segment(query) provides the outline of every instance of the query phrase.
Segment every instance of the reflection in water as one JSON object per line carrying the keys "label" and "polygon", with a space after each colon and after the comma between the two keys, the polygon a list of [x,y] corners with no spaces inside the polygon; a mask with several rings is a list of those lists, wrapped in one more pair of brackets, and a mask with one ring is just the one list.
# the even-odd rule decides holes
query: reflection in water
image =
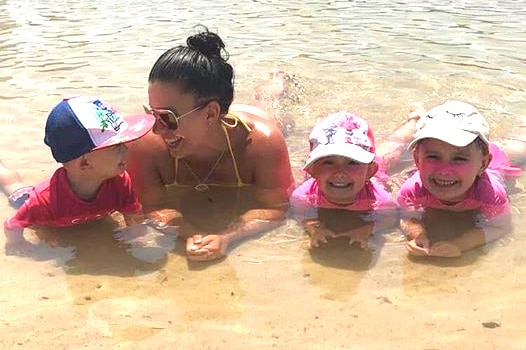
{"label": "reflection in water", "polygon": [[113,238],[113,230],[118,227],[117,221],[108,219],[70,229],[54,230],[39,230],[35,233],[51,247],[67,247],[73,250],[74,256],[62,266],[67,277],[68,286],[76,312],[82,314],[89,324],[95,327],[104,334],[112,337],[117,340],[126,341],[144,339],[161,330],[170,327],[183,331],[187,322],[222,320],[238,317],[241,306],[238,299],[244,295],[238,284],[235,272],[227,261],[219,264],[211,264],[205,268],[203,264],[193,266],[185,259],[184,244],[180,244],[176,250],[154,263],[135,258],[128,246]]}
{"label": "reflection in water", "polygon": [[321,297],[331,300],[347,300],[356,293],[358,287],[361,279],[366,275],[368,270],[374,266],[373,262],[377,257],[379,250],[362,249],[355,245],[350,246],[347,238],[335,238],[329,240],[327,244],[318,248],[306,251],[302,260],[304,275],[312,284],[321,289]]}
{"label": "reflection in water", "polygon": [[[361,279],[366,275],[368,270],[373,268],[381,250],[381,236],[370,237],[370,243],[368,249],[361,249],[358,244],[350,244],[348,237],[329,238],[327,243],[320,245],[320,247],[308,250],[308,254],[304,254],[303,263],[305,274],[311,283],[324,289],[323,297],[332,300],[345,300],[355,293]],[[335,233],[342,233],[354,227],[361,226],[366,223],[362,218],[363,213],[344,210],[318,208],[318,218],[323,225]]]}

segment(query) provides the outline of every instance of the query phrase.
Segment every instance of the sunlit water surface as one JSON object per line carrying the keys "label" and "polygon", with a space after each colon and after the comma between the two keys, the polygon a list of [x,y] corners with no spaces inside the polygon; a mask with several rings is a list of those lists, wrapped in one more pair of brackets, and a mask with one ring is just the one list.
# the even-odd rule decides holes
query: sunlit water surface
{"label": "sunlit water surface", "polygon": [[[336,246],[324,253],[309,254],[302,229],[294,222],[235,248],[226,260],[216,264],[188,264],[179,244],[174,251],[139,251],[119,243],[111,234],[117,223],[110,220],[79,229],[48,235],[48,241],[33,258],[0,255],[0,328],[2,348],[53,349],[105,348],[168,349],[244,349],[250,348],[303,349],[526,349],[526,328],[522,319],[526,313],[525,200],[519,187],[512,195],[515,232],[487,249],[476,250],[459,259],[418,261],[408,259],[398,231],[372,239],[370,251]],[[147,98],[147,75],[152,64],[162,52],[195,32],[194,25],[203,24],[222,35],[236,71],[236,101],[250,102],[269,69],[276,66],[288,71],[294,82],[284,106],[297,123],[288,139],[296,180],[301,180],[300,168],[307,154],[307,133],[317,118],[341,109],[353,110],[369,118],[379,140],[386,137],[407,115],[410,102],[423,101],[428,107],[453,98],[475,104],[490,121],[494,140],[508,135],[526,114],[526,33],[526,6],[523,1],[431,1],[424,4],[417,0],[321,1],[159,1],[43,1],[9,0],[0,2],[0,144],[2,161],[22,174],[27,183],[41,180],[57,167],[43,141],[43,129],[48,110],[63,96],[88,93],[102,95],[126,113],[138,113]],[[0,202],[2,220],[12,213],[5,200]],[[160,245],[169,248],[174,243],[167,240]]]}

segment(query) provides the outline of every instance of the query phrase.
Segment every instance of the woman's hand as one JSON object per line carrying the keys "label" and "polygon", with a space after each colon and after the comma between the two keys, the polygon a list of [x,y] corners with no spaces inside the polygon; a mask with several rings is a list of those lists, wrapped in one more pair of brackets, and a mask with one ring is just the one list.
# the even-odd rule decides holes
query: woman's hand
{"label": "woman's hand", "polygon": [[208,261],[221,258],[225,256],[228,245],[227,239],[223,236],[219,235],[208,235],[204,236],[200,234],[195,234],[187,239],[186,244],[186,248],[187,258],[191,261]]}

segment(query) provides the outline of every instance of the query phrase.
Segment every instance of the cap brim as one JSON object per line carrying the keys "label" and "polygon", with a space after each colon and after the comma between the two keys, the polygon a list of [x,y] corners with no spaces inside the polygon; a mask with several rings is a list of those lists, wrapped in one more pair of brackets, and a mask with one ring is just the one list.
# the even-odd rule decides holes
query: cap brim
{"label": "cap brim", "polygon": [[352,144],[331,144],[319,146],[312,151],[309,156],[303,168],[304,171],[309,167],[315,162],[321,158],[329,156],[339,156],[346,157],[361,163],[368,164],[372,162],[375,158],[375,154],[367,151],[360,147]]}
{"label": "cap brim", "polygon": [[431,138],[440,140],[454,146],[460,147],[464,147],[468,145],[474,141],[479,136],[486,144],[489,141],[482,135],[464,130],[451,128],[451,129],[436,129],[429,128],[429,130],[421,132],[417,132],[413,141],[411,141],[408,147],[411,149],[415,146],[417,142],[423,139],[427,138]]}
{"label": "cap brim", "polygon": [[119,132],[119,133],[110,138],[106,140],[101,144],[94,148],[94,150],[98,149],[105,148],[118,144],[123,143],[130,142],[140,138],[148,133],[152,129],[156,119],[153,115],[149,114],[142,114],[138,115],[135,115],[123,117],[126,123]]}

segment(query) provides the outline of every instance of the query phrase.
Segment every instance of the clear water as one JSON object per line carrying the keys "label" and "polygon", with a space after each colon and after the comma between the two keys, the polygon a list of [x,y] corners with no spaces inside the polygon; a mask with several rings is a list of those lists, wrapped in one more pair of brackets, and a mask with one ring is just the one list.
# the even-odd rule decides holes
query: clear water
{"label": "clear water", "polygon": [[[102,95],[126,113],[139,112],[147,98],[146,81],[150,66],[165,49],[183,42],[197,24],[205,24],[224,38],[236,71],[236,101],[248,103],[270,67],[282,67],[298,81],[290,108],[297,127],[287,139],[297,180],[307,149],[306,134],[317,118],[342,108],[358,112],[370,119],[378,139],[387,136],[407,115],[410,102],[423,101],[428,107],[453,98],[474,103],[490,121],[493,139],[508,135],[526,114],[526,31],[526,6],[523,1],[353,1],[200,1],[46,1],[8,0],[0,2],[0,138],[1,160],[18,170],[29,183],[39,181],[57,167],[42,140],[46,113],[62,96],[86,93]],[[396,232],[376,239],[370,254],[353,249],[337,249],[331,255],[308,254],[302,230],[292,222],[260,238],[238,246],[221,264],[189,265],[179,248],[151,264],[113,239],[111,221],[61,234],[33,258],[10,257],[0,251],[0,327],[2,348],[53,349],[101,348],[150,349],[245,349],[251,347],[282,349],[526,349],[526,330],[523,319],[526,309],[526,273],[524,195],[519,191],[513,194],[515,231],[489,249],[471,252],[459,260],[416,262],[408,258]],[[4,201],[0,201],[1,220],[13,212]]]}

